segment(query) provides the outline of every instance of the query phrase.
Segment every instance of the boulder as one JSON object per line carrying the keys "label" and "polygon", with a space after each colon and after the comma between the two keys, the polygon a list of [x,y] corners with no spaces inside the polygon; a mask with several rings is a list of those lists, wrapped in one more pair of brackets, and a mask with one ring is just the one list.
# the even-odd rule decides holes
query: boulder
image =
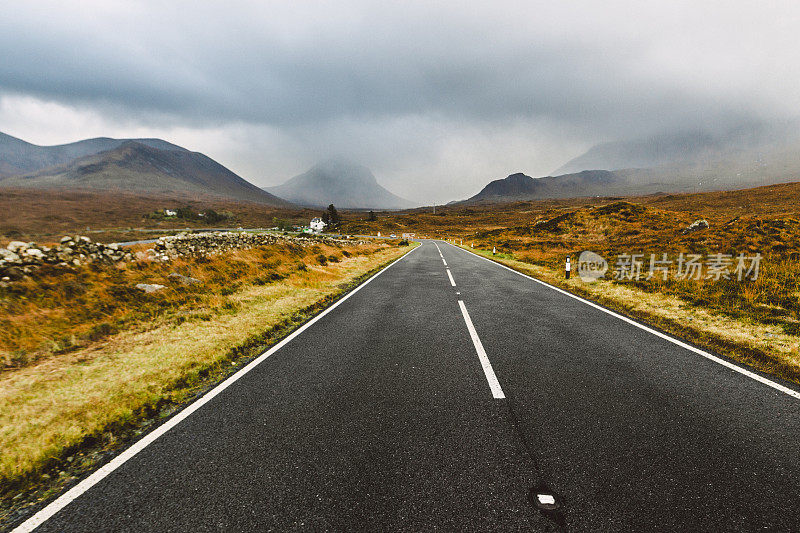
{"label": "boulder", "polygon": [[12,252],[19,253],[29,247],[28,243],[20,241],[11,241],[6,248]]}
{"label": "boulder", "polygon": [[23,251],[23,255],[27,258],[34,258],[42,261],[45,257],[45,253],[41,250],[37,248],[28,248]]}
{"label": "boulder", "polygon": [[686,234],[705,229],[709,227],[708,221],[704,219],[698,219],[688,226],[681,233]]}
{"label": "boulder", "polygon": [[4,248],[0,248],[0,260],[4,261],[7,263],[17,263],[21,261],[20,256],[16,253],[8,249]]}
{"label": "boulder", "polygon": [[146,293],[154,293],[163,289],[166,288],[164,285],[156,284],[147,284],[141,283],[136,285],[136,288]]}

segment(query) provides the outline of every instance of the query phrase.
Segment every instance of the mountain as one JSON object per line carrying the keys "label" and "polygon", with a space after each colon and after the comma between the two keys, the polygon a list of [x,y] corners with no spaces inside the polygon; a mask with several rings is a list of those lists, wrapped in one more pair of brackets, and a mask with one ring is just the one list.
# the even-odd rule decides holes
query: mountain
{"label": "mountain", "polygon": [[[289,203],[266,192],[248,182],[225,167],[201,153],[193,152],[160,140],[150,140],[146,143],[130,140],[121,142],[111,139],[94,139],[63,146],[71,148],[54,152],[60,158],[66,153],[72,154],[92,150],[104,145],[116,145],[115,148],[77,158],[66,163],[45,168],[31,173],[0,178],[0,187],[13,187],[55,189],[80,189],[153,193],[173,193],[210,196],[288,207]],[[37,150],[29,150],[27,157],[19,156],[10,165],[20,169],[20,161],[27,165],[42,164],[43,159],[33,160]]]}
{"label": "mountain", "polygon": [[281,185],[264,189],[273,194],[297,204],[313,207],[323,207],[332,203],[338,208],[359,209],[401,209],[413,207],[413,203],[395,195],[380,185],[370,170],[363,166],[342,160],[329,160],[316,165],[306,172],[290,179]]}
{"label": "mountain", "polygon": [[12,136],[0,132],[0,178],[7,176],[34,173],[46,168],[66,164],[76,159],[114,149],[129,141],[134,141],[158,149],[165,150],[188,151],[181,147],[159,139],[128,139],[94,138],[67,144],[51,146],[41,146],[32,144]]}

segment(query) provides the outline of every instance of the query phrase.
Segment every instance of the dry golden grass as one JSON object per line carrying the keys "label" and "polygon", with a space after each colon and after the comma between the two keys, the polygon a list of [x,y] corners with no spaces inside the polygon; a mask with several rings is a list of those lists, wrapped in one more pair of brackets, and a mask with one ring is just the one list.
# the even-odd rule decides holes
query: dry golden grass
{"label": "dry golden grass", "polygon": [[[0,291],[0,369],[20,367],[50,355],[63,353],[83,347],[119,331],[145,324],[149,327],[155,322],[164,321],[180,322],[207,308],[220,308],[230,303],[228,296],[244,283],[268,284],[277,282],[309,264],[319,263],[317,256],[343,258],[345,254],[367,254],[377,250],[377,245],[341,248],[322,244],[307,248],[287,242],[278,245],[205,258],[179,259],[168,263],[136,262],[121,266],[94,265],[75,268],[47,267],[37,272],[36,276],[16,282]],[[171,281],[169,275],[172,271],[201,280],[201,284],[185,287]],[[134,287],[139,283],[156,283],[165,285],[169,288],[153,294],[145,294]]]}
{"label": "dry golden grass", "polygon": [[705,258],[714,253],[752,256],[756,253],[763,254],[758,280],[719,279],[677,280],[674,274],[675,264],[666,282],[659,277],[624,283],[644,291],[677,296],[694,305],[736,317],[782,326],[786,333],[797,334],[800,317],[800,265],[796,259],[800,248],[800,224],[792,217],[765,219],[747,214],[727,224],[714,224],[708,229],[686,234],[681,231],[698,217],[625,202],[614,203],[568,210],[558,213],[547,211],[527,225],[494,230],[477,230],[468,238],[481,248],[495,247],[523,261],[561,271],[566,255],[575,259],[582,250],[591,250],[605,257],[612,264],[618,255],[640,253],[647,257],[667,253],[674,261],[679,253],[699,254]]}
{"label": "dry golden grass", "polygon": [[[155,316],[157,320],[131,328],[64,354],[52,354],[20,368],[6,370],[0,378],[0,485],[18,485],[63,457],[64,453],[86,441],[125,425],[162,404],[179,402],[205,376],[232,364],[237,347],[254,339],[259,343],[274,341],[264,331],[290,323],[297,312],[340,292],[344,285],[409,250],[381,244],[370,244],[360,250],[355,247],[337,250],[327,246],[304,249],[307,260],[323,253],[339,262],[309,261],[304,269],[299,269],[294,255],[285,278],[277,282],[266,282],[254,273],[258,269],[267,276],[281,268],[274,264],[264,267],[266,260],[275,263],[277,252],[264,257],[264,249],[238,252],[233,260],[213,261],[195,266],[193,274],[206,280],[210,295],[187,298],[179,294],[166,296],[173,314],[161,317],[148,311],[143,316]],[[220,294],[216,284],[238,277],[236,290]]]}
{"label": "dry golden grass", "polygon": [[[202,195],[176,194],[145,195],[121,191],[113,192],[102,192],[94,190],[71,190],[67,191],[28,189],[0,188],[0,246],[10,240],[35,240],[41,242],[57,241],[64,234],[85,233],[98,243],[151,238],[152,233],[140,233],[135,229],[159,230],[168,231],[174,229],[213,227],[271,227],[275,217],[305,224],[315,216],[319,216],[319,211],[300,208],[286,209]],[[149,219],[148,214],[167,208],[176,209],[189,206],[194,211],[213,209],[218,212],[231,212],[233,219],[211,225],[200,221]]]}

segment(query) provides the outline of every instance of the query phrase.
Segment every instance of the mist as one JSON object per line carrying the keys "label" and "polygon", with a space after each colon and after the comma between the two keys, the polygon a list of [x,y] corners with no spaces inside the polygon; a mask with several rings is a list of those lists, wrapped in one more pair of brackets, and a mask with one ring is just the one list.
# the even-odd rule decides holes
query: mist
{"label": "mist", "polygon": [[57,144],[94,136],[159,137],[209,155],[259,186],[276,185],[327,157],[346,157],[371,168],[381,183],[398,195],[427,205],[471,196],[489,181],[519,171],[534,176],[548,174],[595,143],[684,130],[724,131],[739,124],[779,121],[800,115],[800,64],[796,60],[800,6],[793,2],[671,2],[665,5],[642,2],[505,2],[468,6],[457,3],[405,2],[392,7],[368,2],[218,3],[100,2],[67,6],[57,2],[9,2],[0,21],[0,42],[5,54],[0,66],[0,131],[40,144]]}

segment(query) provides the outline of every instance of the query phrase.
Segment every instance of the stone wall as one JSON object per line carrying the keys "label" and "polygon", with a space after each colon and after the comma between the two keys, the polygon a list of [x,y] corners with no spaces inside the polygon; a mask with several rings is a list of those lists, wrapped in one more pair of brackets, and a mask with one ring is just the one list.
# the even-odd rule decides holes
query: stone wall
{"label": "stone wall", "polygon": [[264,233],[229,232],[205,232],[201,233],[183,233],[173,236],[160,237],[152,249],[145,251],[140,257],[154,260],[167,261],[182,256],[205,255],[217,254],[238,249],[247,249],[279,243],[289,243],[302,246],[311,246],[321,243],[331,244],[336,246],[365,244],[367,241],[343,238],[337,239],[325,236],[291,236],[278,234]]}
{"label": "stone wall", "polygon": [[4,281],[17,279],[24,275],[33,273],[38,268],[45,264],[58,265],[63,267],[78,266],[94,262],[113,263],[133,260],[133,255],[117,244],[106,244],[92,242],[88,237],[78,235],[63,237],[58,245],[51,247],[38,245],[34,242],[13,241],[4,248],[0,248],[0,278]]}
{"label": "stone wall", "polygon": [[4,282],[12,281],[33,273],[43,265],[55,265],[63,267],[74,267],[92,263],[102,263],[113,264],[137,260],[169,261],[182,256],[196,256],[217,254],[239,249],[244,249],[284,242],[302,246],[312,246],[319,243],[326,243],[339,246],[364,244],[366,241],[351,239],[336,239],[324,236],[294,236],[259,233],[229,232],[206,232],[202,233],[183,233],[159,238],[151,249],[134,254],[118,244],[105,244],[92,242],[88,237],[77,235],[63,237],[57,246],[40,246],[33,242],[12,241],[6,248],[0,248],[0,280]]}

